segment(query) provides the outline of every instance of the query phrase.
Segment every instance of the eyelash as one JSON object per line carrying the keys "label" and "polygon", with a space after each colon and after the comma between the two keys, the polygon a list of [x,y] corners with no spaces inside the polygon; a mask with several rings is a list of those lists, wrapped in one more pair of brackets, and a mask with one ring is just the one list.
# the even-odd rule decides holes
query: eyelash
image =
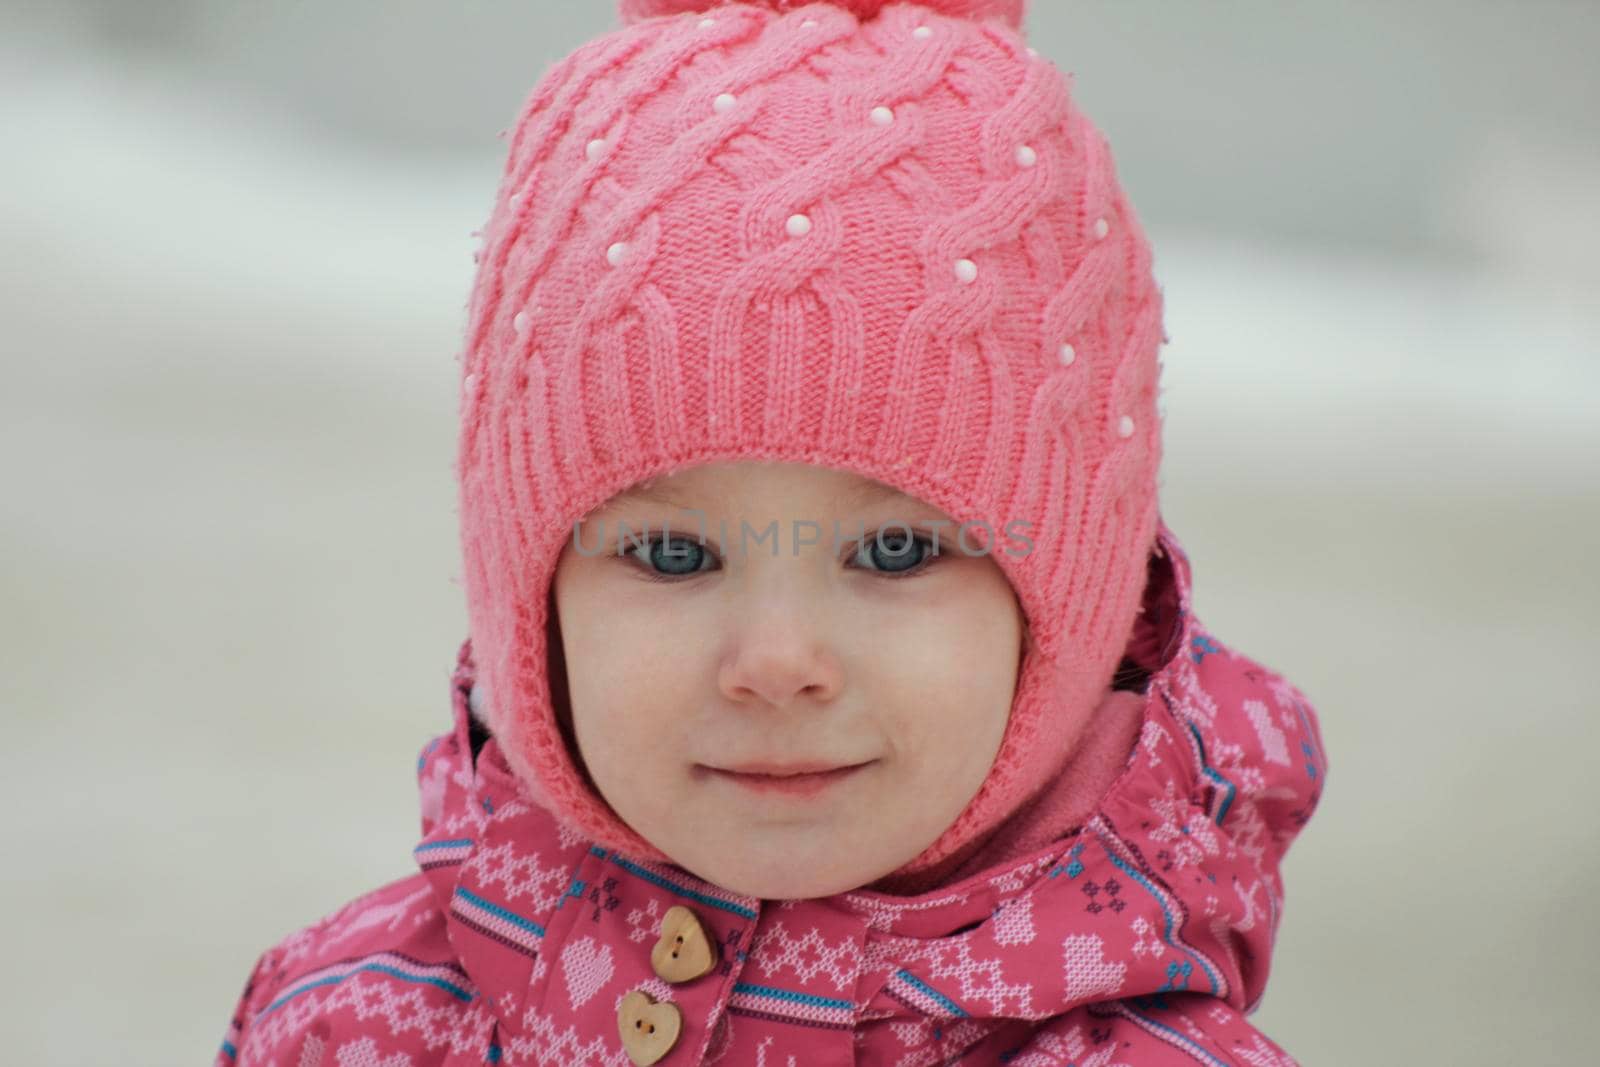
{"label": "eyelash", "polygon": [[[934,566],[935,562],[943,558],[946,552],[942,549],[930,551],[917,566],[909,570],[898,572],[870,571],[893,582],[919,576]],[[699,571],[681,575],[667,575],[654,571],[645,560],[639,560],[642,576],[648,581],[670,584],[681,582],[707,572]],[[638,560],[636,553],[647,552],[664,538],[650,537],[643,540],[642,544],[630,547],[617,558]],[[877,531],[853,544],[850,558],[855,558],[864,548],[875,540]],[[933,548],[933,539],[913,531],[910,535],[911,541]],[[674,536],[672,541],[694,541],[695,539]]]}

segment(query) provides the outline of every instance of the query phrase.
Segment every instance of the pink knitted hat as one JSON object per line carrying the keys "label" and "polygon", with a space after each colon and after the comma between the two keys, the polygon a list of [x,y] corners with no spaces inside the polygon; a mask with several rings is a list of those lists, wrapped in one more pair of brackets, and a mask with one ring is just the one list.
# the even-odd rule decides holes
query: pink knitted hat
{"label": "pink knitted hat", "polygon": [[[1082,716],[1107,689],[1133,626],[1158,525],[1156,478],[1161,448],[1157,396],[1163,308],[1147,242],[1117,180],[1107,141],[1071,101],[1068,79],[1024,42],[1022,1],[747,3],[621,0],[622,27],[584,44],[545,73],[516,122],[468,308],[457,476],[470,642],[486,695],[484,715],[510,765],[536,800],[597,844],[655,862],[672,862],[617,817],[576,762],[557,716],[550,675],[553,568],[575,522],[636,482],[708,462],[751,458],[822,465],[882,481],[975,525],[967,544],[987,543],[1015,589],[1031,630],[1006,734],[987,781],[951,826],[897,875],[923,873],[977,844],[1064,770]],[[1022,522],[1032,549],[1019,555],[1003,530]]]}

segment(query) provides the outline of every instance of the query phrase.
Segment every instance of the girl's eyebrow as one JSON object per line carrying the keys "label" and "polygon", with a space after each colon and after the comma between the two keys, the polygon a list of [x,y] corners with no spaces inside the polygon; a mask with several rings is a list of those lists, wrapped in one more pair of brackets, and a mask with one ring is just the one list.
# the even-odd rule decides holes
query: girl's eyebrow
{"label": "girl's eyebrow", "polygon": [[661,503],[687,510],[695,510],[689,504],[683,503],[671,495],[663,488],[653,485],[635,487],[619,496],[623,500],[649,501]]}
{"label": "girl's eyebrow", "polygon": [[858,506],[883,499],[894,499],[903,500],[908,499],[902,491],[881,482],[869,481],[853,491],[843,495],[842,499],[849,506]]}

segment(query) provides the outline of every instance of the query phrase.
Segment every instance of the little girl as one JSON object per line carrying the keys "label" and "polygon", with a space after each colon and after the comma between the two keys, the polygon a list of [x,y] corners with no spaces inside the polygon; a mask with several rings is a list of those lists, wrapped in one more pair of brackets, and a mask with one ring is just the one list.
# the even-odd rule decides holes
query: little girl
{"label": "little girl", "polygon": [[1160,295],[1146,238],[1117,181],[1106,140],[1073,104],[1064,75],[1024,43],[1022,0],[751,2],[621,0],[622,25],[551,67],[515,125],[468,309],[457,474],[469,629],[450,680],[450,728],[421,749],[418,872],[361,897],[262,953],[238,1003],[217,1067],[421,1067],[425,1065],[1029,1065],[1293,1064],[1247,1017],[1262,1001],[1284,896],[1278,865],[1320,798],[1327,771],[1315,713],[1296,686],[1210,635],[1193,611],[1190,563],[1158,512]]}

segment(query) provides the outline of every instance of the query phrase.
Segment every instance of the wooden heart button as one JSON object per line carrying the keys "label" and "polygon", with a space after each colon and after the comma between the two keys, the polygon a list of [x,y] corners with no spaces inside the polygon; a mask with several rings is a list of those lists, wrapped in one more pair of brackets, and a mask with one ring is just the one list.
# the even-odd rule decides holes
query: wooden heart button
{"label": "wooden heart button", "polygon": [[624,996],[619,1007],[619,1031],[624,1048],[634,1064],[643,1067],[656,1063],[673,1047],[681,1031],[681,1012],[675,1004],[668,1002],[658,1003],[642,990],[633,990]]}
{"label": "wooden heart button", "polygon": [[660,925],[661,935],[651,952],[651,961],[656,974],[665,981],[677,983],[690,981],[709,973],[718,963],[716,948],[692,910],[680,905],[674,905],[667,910]]}

